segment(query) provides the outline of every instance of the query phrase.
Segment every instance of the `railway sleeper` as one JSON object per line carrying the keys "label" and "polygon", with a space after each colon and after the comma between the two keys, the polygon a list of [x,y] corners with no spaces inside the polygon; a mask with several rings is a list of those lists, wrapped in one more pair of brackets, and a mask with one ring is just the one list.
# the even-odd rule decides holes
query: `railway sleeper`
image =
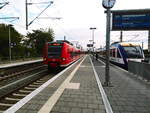
{"label": "railway sleeper", "polygon": [[19,94],[28,95],[30,93],[28,92],[27,92],[23,91],[25,92],[18,90],[19,91],[15,93]]}
{"label": "railway sleeper", "polygon": [[13,105],[8,105],[7,103],[7,105],[2,103],[2,105],[0,102],[0,110],[3,112],[7,109]]}
{"label": "railway sleeper", "polygon": [[25,97],[27,95],[18,93],[13,93],[12,95],[16,96]]}
{"label": "railway sleeper", "polygon": [[9,96],[7,97],[10,98],[22,99],[22,96],[11,95]]}
{"label": "railway sleeper", "polygon": [[39,86],[43,84],[43,83],[34,82],[33,84],[35,85],[39,85]]}
{"label": "railway sleeper", "polygon": [[36,87],[26,87],[23,89],[30,90],[34,90],[38,88]]}
{"label": "railway sleeper", "polygon": [[20,90],[18,91],[20,92],[25,93],[29,93],[33,92],[28,90],[22,89]]}
{"label": "railway sleeper", "polygon": [[14,100],[6,100],[5,98],[1,100],[0,103],[7,104],[14,104],[18,101]]}
{"label": "railway sleeper", "polygon": [[7,97],[6,96],[5,100],[15,101],[19,101],[22,100],[17,98],[13,97],[15,98]]}
{"label": "railway sleeper", "polygon": [[38,85],[30,84],[29,87],[33,87],[37,88],[41,85]]}
{"label": "railway sleeper", "polygon": [[0,103],[0,106],[2,106],[10,107],[14,104],[4,103]]}
{"label": "railway sleeper", "polygon": [[47,81],[45,80],[39,80],[35,82],[39,83],[43,83]]}

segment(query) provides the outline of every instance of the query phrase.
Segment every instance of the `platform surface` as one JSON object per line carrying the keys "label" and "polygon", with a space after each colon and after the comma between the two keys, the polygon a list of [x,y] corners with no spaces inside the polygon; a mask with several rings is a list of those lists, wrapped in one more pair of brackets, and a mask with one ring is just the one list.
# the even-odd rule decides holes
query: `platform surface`
{"label": "platform surface", "polygon": [[[80,65],[79,63],[78,63],[60,76],[53,82],[47,86],[47,87],[34,97],[28,102],[15,112],[18,113],[106,113],[106,112],[102,97],[98,87],[91,62],[89,56],[87,56]],[[13,112],[13,110],[11,111],[6,111],[6,113],[11,112]],[[14,109],[18,109],[16,108],[14,107]],[[74,69],[72,68],[77,67]]]}
{"label": "platform surface", "polygon": [[42,61],[44,59],[37,59],[39,60],[34,60],[26,61],[12,62],[13,63],[0,64],[0,70],[2,68],[6,68],[11,67],[18,66],[26,64],[34,63]]}
{"label": "platform surface", "polygon": [[[150,85],[148,82],[141,80],[132,74],[115,67],[116,66],[110,66],[110,75],[111,87],[99,87],[100,83],[97,82],[97,76],[99,77],[102,85],[105,81],[105,64],[100,61],[96,61],[96,60],[88,56],[81,62],[77,63],[62,74],[54,81],[52,82],[45,88],[24,105],[20,107],[20,109],[14,107],[14,109],[18,109],[16,113],[150,113]],[[10,113],[9,111],[4,113]],[[109,109],[113,110],[110,112]],[[103,91],[101,91],[104,90],[104,94]]]}
{"label": "platform surface", "polygon": [[[150,113],[150,86],[149,82],[142,80],[135,75],[132,74],[126,71],[124,71],[121,69],[116,68],[116,66],[110,66],[110,79],[111,85],[114,87],[103,87],[105,91],[114,113]],[[94,66],[96,70],[97,74],[98,74],[102,84],[105,82],[105,66],[102,62],[98,62],[95,60],[93,60]]]}

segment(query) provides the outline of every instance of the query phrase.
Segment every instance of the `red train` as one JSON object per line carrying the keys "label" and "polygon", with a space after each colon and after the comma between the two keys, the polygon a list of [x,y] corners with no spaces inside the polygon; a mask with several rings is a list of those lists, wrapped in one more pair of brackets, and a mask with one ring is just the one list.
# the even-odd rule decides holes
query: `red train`
{"label": "red train", "polygon": [[62,40],[58,40],[60,41],[52,42],[47,42],[45,45],[44,52],[43,61],[44,59],[44,64],[47,64],[48,65],[48,69],[54,68],[57,67],[65,67],[72,63],[78,59],[82,56],[81,53],[80,49],[75,48],[72,43],[68,42],[70,41]]}

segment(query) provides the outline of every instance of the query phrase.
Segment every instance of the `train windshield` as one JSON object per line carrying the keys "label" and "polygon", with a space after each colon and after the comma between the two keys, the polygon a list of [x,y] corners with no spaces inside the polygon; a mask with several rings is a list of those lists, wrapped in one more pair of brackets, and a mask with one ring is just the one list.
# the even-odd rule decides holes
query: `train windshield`
{"label": "train windshield", "polygon": [[63,45],[58,45],[60,46],[56,45],[58,46],[50,45],[48,47],[48,57],[51,58],[59,58],[61,56],[62,46]]}
{"label": "train windshield", "polygon": [[129,58],[143,58],[143,54],[142,50],[140,46],[124,46],[124,50],[126,51],[128,59]]}

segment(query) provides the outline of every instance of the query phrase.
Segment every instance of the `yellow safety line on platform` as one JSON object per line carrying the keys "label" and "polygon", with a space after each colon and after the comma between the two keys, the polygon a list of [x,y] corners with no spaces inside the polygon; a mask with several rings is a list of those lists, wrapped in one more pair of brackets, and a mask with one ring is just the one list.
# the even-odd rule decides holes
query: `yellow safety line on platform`
{"label": "yellow safety line on platform", "polygon": [[54,93],[43,106],[39,111],[38,113],[50,113],[50,111],[51,111],[53,107],[56,103],[62,94],[63,92],[66,88],[73,89],[79,89],[80,83],[70,83],[70,81],[73,77],[80,66],[85,59],[87,57],[84,57],[84,58],[77,66],[72,72],[65,80],[61,85]]}

